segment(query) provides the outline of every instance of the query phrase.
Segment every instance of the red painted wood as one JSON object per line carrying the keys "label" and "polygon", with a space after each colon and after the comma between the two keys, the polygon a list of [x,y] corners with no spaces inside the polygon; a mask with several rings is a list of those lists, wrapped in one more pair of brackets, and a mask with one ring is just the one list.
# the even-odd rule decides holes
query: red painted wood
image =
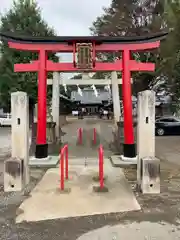
{"label": "red painted wood", "polygon": [[[13,48],[18,50],[31,51],[38,51],[43,50],[55,52],[73,52],[73,45],[63,44],[47,44],[23,43],[13,42],[9,41],[8,43],[10,48]],[[126,50],[136,51],[140,51],[148,49],[154,49],[159,47],[160,43],[160,41],[156,41],[154,42],[141,43],[131,44],[118,44],[120,43],[114,44],[103,44],[97,45],[95,46],[96,52],[110,52]]]}
{"label": "red painted wood", "polygon": [[[50,62],[48,59],[46,69],[47,67],[47,71],[52,71],[71,72],[76,72],[80,70],[76,68],[75,68],[73,63],[55,63],[51,61]],[[103,71],[122,71],[122,62],[123,61],[119,60],[114,63],[108,63],[96,62],[96,64],[94,68],[93,67],[92,72]],[[134,60],[130,60],[130,70],[133,71],[154,71],[155,69],[155,64],[153,63],[143,63],[137,62]],[[17,64],[14,65],[15,72],[27,72],[25,71],[33,72],[37,72],[39,68],[39,61],[34,61],[33,63]]]}
{"label": "red painted wood", "polygon": [[124,119],[124,143],[127,144],[134,144],[134,137],[133,126],[132,107],[132,100],[131,83],[130,60],[130,51],[126,50],[124,52],[123,50],[122,61],[122,77],[123,101]]}
{"label": "red painted wood", "polygon": [[39,55],[39,62],[38,81],[38,113],[37,132],[37,144],[46,144],[46,128],[47,108],[47,100],[46,102],[47,96],[47,72],[46,68],[47,60],[47,52],[42,50]]}
{"label": "red painted wood", "polygon": [[24,64],[22,63],[18,64],[14,64],[14,71],[17,72],[38,72],[39,70],[39,64],[40,64],[39,60],[35,61],[31,62],[33,63],[24,63]]}
{"label": "red painted wood", "polygon": [[120,51],[126,50],[135,51],[140,51],[144,50],[143,51],[147,49],[154,49],[159,47],[160,43],[160,41],[156,41],[154,42],[143,43],[125,44],[106,44],[96,45],[96,51],[104,52],[108,52],[111,51],[109,52]]}
{"label": "red painted wood", "polygon": [[[38,43],[40,44],[32,43],[23,43],[13,42],[9,41],[8,43],[10,48],[14,48],[18,50],[31,51],[35,51],[39,52],[39,60],[28,64],[15,64],[15,72],[38,72],[39,75],[38,80],[38,118],[37,141],[38,144],[46,144],[46,112],[47,76],[46,76],[48,71],[71,72],[80,72],[80,70],[75,67],[75,46],[66,44],[65,43],[59,44],[50,43],[46,44]],[[131,87],[131,71],[154,71],[155,67],[154,63],[139,63],[134,60],[130,60],[130,51],[139,51],[153,49],[158,48],[160,44],[160,41],[153,41],[155,42],[137,43],[129,43],[125,44],[115,43],[94,45],[95,51],[93,51],[93,58],[96,52],[113,52],[122,51],[122,60],[118,60],[113,63],[108,63],[96,62],[90,72],[105,71],[122,71],[123,89],[124,120],[124,128],[125,144],[133,144],[134,141],[132,110]],[[51,61],[47,60],[47,51],[58,52],[73,52],[74,57],[73,59],[73,63],[55,63]]]}

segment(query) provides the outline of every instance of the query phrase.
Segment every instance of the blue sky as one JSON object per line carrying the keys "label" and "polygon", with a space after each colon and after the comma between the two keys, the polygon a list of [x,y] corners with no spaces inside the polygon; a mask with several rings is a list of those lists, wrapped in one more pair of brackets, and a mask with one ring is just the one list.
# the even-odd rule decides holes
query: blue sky
{"label": "blue sky", "polygon": [[[103,6],[107,7],[111,4],[111,0],[58,0],[37,0],[38,3],[42,10],[43,18],[47,21],[49,25],[53,27],[58,35],[72,35],[90,35],[89,28],[94,20],[103,13]],[[0,5],[0,12],[2,13],[8,10],[12,4],[13,0],[0,0],[1,4]],[[69,61],[71,57],[66,54],[62,56],[62,61]]]}

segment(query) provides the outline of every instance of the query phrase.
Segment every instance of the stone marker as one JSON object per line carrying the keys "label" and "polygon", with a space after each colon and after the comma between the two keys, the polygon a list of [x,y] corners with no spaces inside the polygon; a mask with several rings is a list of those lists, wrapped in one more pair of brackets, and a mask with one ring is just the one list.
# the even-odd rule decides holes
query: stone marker
{"label": "stone marker", "polygon": [[12,132],[12,151],[11,158],[5,161],[4,172],[4,192],[14,191],[18,191],[23,190],[24,186],[28,184],[30,180],[28,162],[29,164],[29,108],[28,97],[25,92],[15,92],[11,94],[11,108],[12,122],[11,126]]}
{"label": "stone marker", "polygon": [[139,92],[138,95],[138,111],[137,132],[137,151],[138,155],[137,174],[137,180],[138,184],[140,184],[141,172],[141,159],[148,156],[154,157],[155,155],[155,103],[155,93],[154,91],[146,90],[147,91]]}
{"label": "stone marker", "polygon": [[147,186],[145,187],[146,183],[144,186],[144,181],[149,182],[153,182],[154,177],[152,178],[150,173],[148,171],[150,165],[154,170],[154,165],[152,164],[158,165],[158,161],[155,157],[155,93],[154,91],[146,90],[147,91],[140,92],[138,95],[138,114],[137,137],[137,150],[138,154],[137,175],[137,183],[138,187],[140,187],[142,192],[147,192],[152,193],[153,191],[157,192],[157,189],[160,189],[157,185],[159,181],[156,182],[156,191],[153,186],[154,186],[154,182],[149,184],[150,189],[147,190]]}

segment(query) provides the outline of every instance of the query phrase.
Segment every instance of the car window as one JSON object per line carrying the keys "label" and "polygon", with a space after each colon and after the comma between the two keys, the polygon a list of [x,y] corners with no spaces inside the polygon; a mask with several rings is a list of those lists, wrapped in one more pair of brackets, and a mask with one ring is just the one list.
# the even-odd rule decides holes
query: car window
{"label": "car window", "polygon": [[178,122],[178,120],[173,118],[171,120],[170,118],[171,122]]}
{"label": "car window", "polygon": [[163,119],[159,119],[158,122],[172,122],[170,118],[161,118]]}
{"label": "car window", "polygon": [[157,122],[177,122],[179,121],[173,118],[160,118],[162,119],[158,119]]}

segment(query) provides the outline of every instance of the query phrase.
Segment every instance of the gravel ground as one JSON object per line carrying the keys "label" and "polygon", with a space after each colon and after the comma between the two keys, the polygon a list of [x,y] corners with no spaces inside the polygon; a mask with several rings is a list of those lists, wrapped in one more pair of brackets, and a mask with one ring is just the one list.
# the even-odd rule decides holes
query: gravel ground
{"label": "gravel ground", "polygon": [[[180,231],[179,227],[180,221],[179,217],[180,201],[179,203],[180,195],[179,191],[180,183],[180,169],[177,165],[162,161],[161,164],[161,195],[143,195],[135,192],[135,185],[136,169],[125,169],[125,173],[131,185],[142,208],[142,211],[103,215],[82,217],[59,220],[52,220],[35,223],[28,223],[14,224],[15,217],[18,213],[17,208],[23,199],[27,197],[29,192],[35,185],[43,175],[45,170],[33,170],[31,173],[31,183],[25,191],[25,196],[18,194],[4,194],[2,185],[3,183],[3,177],[2,173],[3,167],[3,163],[1,160],[0,165],[1,172],[0,177],[0,239],[4,240],[73,240],[99,239],[100,240],[123,239],[127,238],[127,240],[133,237],[140,240],[143,239],[169,239],[180,239]],[[88,233],[90,235],[83,235]],[[94,232],[96,230],[99,232]]]}
{"label": "gravel ground", "polygon": [[172,229],[172,226],[164,222],[158,223],[143,222],[139,223],[135,222],[131,223],[128,222],[124,224],[119,224],[115,226],[106,226],[97,230],[91,231],[86,234],[85,234],[78,238],[78,240],[107,240],[112,239],[114,240],[119,239],[123,239],[130,240],[136,237],[136,239],[141,240],[147,239],[160,240],[179,239],[180,235],[179,234],[179,228],[175,226],[174,225]]}

